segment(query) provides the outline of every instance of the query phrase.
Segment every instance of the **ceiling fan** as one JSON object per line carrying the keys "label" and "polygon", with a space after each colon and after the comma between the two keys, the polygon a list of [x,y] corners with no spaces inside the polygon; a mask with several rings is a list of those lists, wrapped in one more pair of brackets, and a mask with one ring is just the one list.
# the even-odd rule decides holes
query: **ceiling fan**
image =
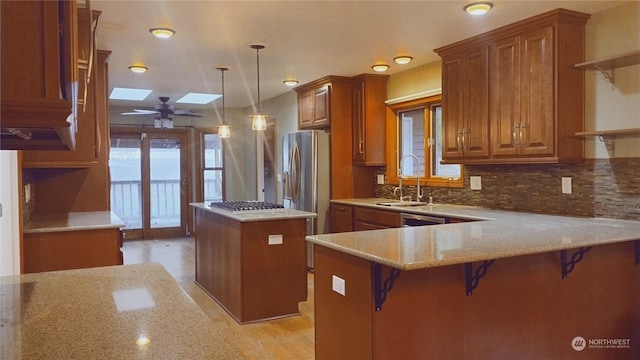
{"label": "ceiling fan", "polygon": [[131,112],[123,112],[122,115],[156,115],[155,127],[163,127],[172,128],[173,126],[171,115],[190,117],[204,117],[204,114],[194,112],[189,109],[174,109],[173,105],[166,103],[169,101],[169,97],[158,97],[162,104],[157,104],[153,110],[149,109],[135,109]]}

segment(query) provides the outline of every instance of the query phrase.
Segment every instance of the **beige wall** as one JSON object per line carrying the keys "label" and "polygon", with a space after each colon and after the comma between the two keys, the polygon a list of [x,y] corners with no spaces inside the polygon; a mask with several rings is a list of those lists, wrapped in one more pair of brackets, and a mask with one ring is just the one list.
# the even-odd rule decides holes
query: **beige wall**
{"label": "beige wall", "polygon": [[[640,128],[640,65],[634,65],[614,70],[615,81],[613,85],[597,71],[587,71],[585,75],[586,90],[585,97],[585,127],[586,131],[605,130],[613,130],[631,128]],[[628,4],[599,13],[593,15],[586,26],[586,61],[611,57],[617,55],[640,50],[640,2],[635,1]],[[640,134],[632,137],[618,137],[615,142],[615,157],[640,157]],[[603,143],[595,137],[588,137],[586,141],[586,158],[610,158]]]}

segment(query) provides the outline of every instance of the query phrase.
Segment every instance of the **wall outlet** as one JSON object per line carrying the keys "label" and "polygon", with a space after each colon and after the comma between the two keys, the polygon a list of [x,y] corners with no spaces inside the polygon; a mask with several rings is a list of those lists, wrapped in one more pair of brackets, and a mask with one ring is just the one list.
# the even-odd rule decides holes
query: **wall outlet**
{"label": "wall outlet", "polygon": [[345,280],[333,274],[332,279],[332,290],[337,293],[341,294],[342,296],[346,296],[346,287]]}
{"label": "wall outlet", "polygon": [[562,193],[565,194],[571,194],[572,192],[572,178],[570,177],[562,177]]}
{"label": "wall outlet", "polygon": [[384,184],[384,175],[382,174],[378,174],[377,177],[377,184],[381,184],[380,185]]}
{"label": "wall outlet", "polygon": [[283,244],[283,236],[282,234],[279,234],[275,235],[269,235],[268,238],[268,245],[278,245]]}
{"label": "wall outlet", "polygon": [[479,176],[470,176],[470,189],[473,190],[480,190],[482,189],[481,182],[481,177]]}

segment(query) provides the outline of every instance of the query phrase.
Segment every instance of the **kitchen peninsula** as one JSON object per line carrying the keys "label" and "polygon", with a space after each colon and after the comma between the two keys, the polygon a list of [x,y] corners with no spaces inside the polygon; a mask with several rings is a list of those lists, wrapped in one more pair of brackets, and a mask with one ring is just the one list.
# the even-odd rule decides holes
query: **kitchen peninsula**
{"label": "kitchen peninsula", "polygon": [[227,311],[239,324],[283,317],[299,314],[298,303],[307,299],[306,233],[308,220],[316,217],[315,213],[279,208],[261,209],[265,205],[254,202],[245,202],[235,211],[229,208],[232,204],[220,203],[227,208],[218,208],[202,203],[191,204],[195,211],[196,283]]}
{"label": "kitchen peninsula", "polygon": [[242,355],[224,334],[178,285],[161,264],[140,264],[47,272],[14,276],[0,277],[1,320],[0,359],[189,359],[242,359]]}
{"label": "kitchen peninsula", "polygon": [[[502,211],[455,205],[431,205],[408,207],[375,205],[380,199],[333,200],[332,203],[479,221],[429,226],[399,228],[308,236],[306,240],[314,244],[315,264],[315,353],[318,360],[343,358],[360,359],[566,359],[579,357],[583,359],[640,359],[640,221],[597,218],[580,218]],[[602,346],[602,339],[613,340],[614,347]]]}

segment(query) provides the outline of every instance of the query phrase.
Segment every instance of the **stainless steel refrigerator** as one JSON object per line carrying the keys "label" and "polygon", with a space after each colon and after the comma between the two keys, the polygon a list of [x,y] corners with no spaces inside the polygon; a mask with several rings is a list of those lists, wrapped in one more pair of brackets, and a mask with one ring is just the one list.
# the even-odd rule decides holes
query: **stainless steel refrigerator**
{"label": "stainless steel refrigerator", "polygon": [[[307,234],[321,234],[329,232],[330,168],[330,134],[317,130],[301,131],[284,135],[282,148],[283,158],[283,201],[284,207],[317,213],[317,218],[309,220],[307,224]],[[313,250],[311,244],[307,244],[307,266],[313,270]]]}

